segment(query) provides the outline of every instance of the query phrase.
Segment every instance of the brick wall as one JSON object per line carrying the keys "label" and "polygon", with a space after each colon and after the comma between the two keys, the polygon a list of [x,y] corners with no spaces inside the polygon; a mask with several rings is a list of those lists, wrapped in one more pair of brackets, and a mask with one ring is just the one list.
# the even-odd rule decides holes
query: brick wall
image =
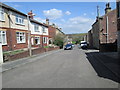
{"label": "brick wall", "polygon": [[[9,61],[16,60],[17,59],[24,58],[29,56],[29,51],[25,51],[14,55],[4,55],[4,62]],[[57,47],[54,47],[56,48],[52,47],[50,48],[37,48],[32,50],[32,55],[34,55],[46,52],[54,50],[57,50],[61,48]]]}
{"label": "brick wall", "polygon": [[91,47],[92,49],[93,45],[93,40],[92,31],[91,29],[88,33],[88,41],[89,47]]}
{"label": "brick wall", "polygon": [[[112,43],[116,42],[117,38],[117,17],[116,10],[113,10],[107,14],[106,15],[102,17],[101,23],[101,27],[100,38],[100,43],[103,44],[108,43]],[[104,34],[107,33],[107,28],[106,30],[107,24],[107,18],[108,16],[108,37],[107,37],[107,35]],[[108,38],[108,40],[107,42],[107,38]]]}
{"label": "brick wall", "polygon": [[[2,48],[3,46],[3,51],[10,51],[20,49],[27,48],[28,46],[28,37],[27,39],[28,35],[26,30],[22,30],[14,29],[10,28],[12,29],[6,29],[7,43],[7,45],[3,45]],[[26,40],[26,42],[24,43],[17,43],[16,36],[16,31],[21,32],[25,32]]]}
{"label": "brick wall", "polygon": [[49,35],[51,38],[54,38],[56,34],[56,29],[54,27],[50,26],[48,27]]}
{"label": "brick wall", "polygon": [[99,49],[99,21],[97,19],[96,21],[92,26],[93,35],[92,33],[93,40],[93,46],[94,48]]}

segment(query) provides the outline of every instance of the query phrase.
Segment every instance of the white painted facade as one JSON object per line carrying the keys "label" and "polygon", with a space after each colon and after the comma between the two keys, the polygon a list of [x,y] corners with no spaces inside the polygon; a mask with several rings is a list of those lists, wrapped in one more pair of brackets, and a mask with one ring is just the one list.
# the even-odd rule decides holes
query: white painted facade
{"label": "white painted facade", "polygon": [[[31,22],[30,25],[31,34],[44,35],[48,36],[49,35],[48,32],[48,28],[44,26],[40,25],[36,23]],[[35,25],[39,26],[38,27],[38,30],[35,30]],[[43,29],[44,27],[44,31]]]}

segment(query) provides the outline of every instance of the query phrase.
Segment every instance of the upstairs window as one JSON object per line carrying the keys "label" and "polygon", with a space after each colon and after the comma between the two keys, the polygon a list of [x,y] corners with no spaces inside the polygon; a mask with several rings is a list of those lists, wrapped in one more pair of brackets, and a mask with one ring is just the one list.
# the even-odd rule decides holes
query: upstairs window
{"label": "upstairs window", "polygon": [[44,26],[42,31],[44,32],[42,33],[46,33],[46,30]]}
{"label": "upstairs window", "polygon": [[0,42],[2,45],[6,45],[7,44],[6,35],[6,31],[0,31]]}
{"label": "upstairs window", "polygon": [[17,43],[25,43],[25,32],[16,32]]}
{"label": "upstairs window", "polygon": [[5,19],[4,9],[0,8],[0,21],[4,21]]}
{"label": "upstairs window", "polygon": [[34,24],[34,30],[35,32],[39,32],[39,25],[35,24]]}
{"label": "upstairs window", "polygon": [[16,24],[19,24],[24,25],[24,18],[22,16],[18,15],[16,15]]}

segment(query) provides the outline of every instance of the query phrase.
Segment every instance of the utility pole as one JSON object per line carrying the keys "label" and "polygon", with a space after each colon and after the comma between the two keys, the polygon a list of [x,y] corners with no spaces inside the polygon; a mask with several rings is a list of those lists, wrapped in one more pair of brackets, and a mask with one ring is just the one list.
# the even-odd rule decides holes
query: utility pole
{"label": "utility pole", "polygon": [[29,55],[32,56],[32,52],[31,45],[31,33],[29,24],[30,20],[29,19],[29,15],[27,15],[28,27],[28,45]]}

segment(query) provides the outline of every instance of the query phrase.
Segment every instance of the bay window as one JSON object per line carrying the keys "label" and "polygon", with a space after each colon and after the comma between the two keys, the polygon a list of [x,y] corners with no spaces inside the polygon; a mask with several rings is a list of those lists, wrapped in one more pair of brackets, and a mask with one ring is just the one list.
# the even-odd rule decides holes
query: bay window
{"label": "bay window", "polygon": [[43,37],[43,43],[47,43],[47,37]]}
{"label": "bay window", "polygon": [[36,45],[40,44],[40,37],[35,37],[35,43]]}
{"label": "bay window", "polygon": [[0,42],[2,45],[6,45],[7,44],[6,35],[6,31],[0,31]]}
{"label": "bay window", "polygon": [[25,32],[16,32],[17,43],[25,43],[26,42],[25,37]]}

